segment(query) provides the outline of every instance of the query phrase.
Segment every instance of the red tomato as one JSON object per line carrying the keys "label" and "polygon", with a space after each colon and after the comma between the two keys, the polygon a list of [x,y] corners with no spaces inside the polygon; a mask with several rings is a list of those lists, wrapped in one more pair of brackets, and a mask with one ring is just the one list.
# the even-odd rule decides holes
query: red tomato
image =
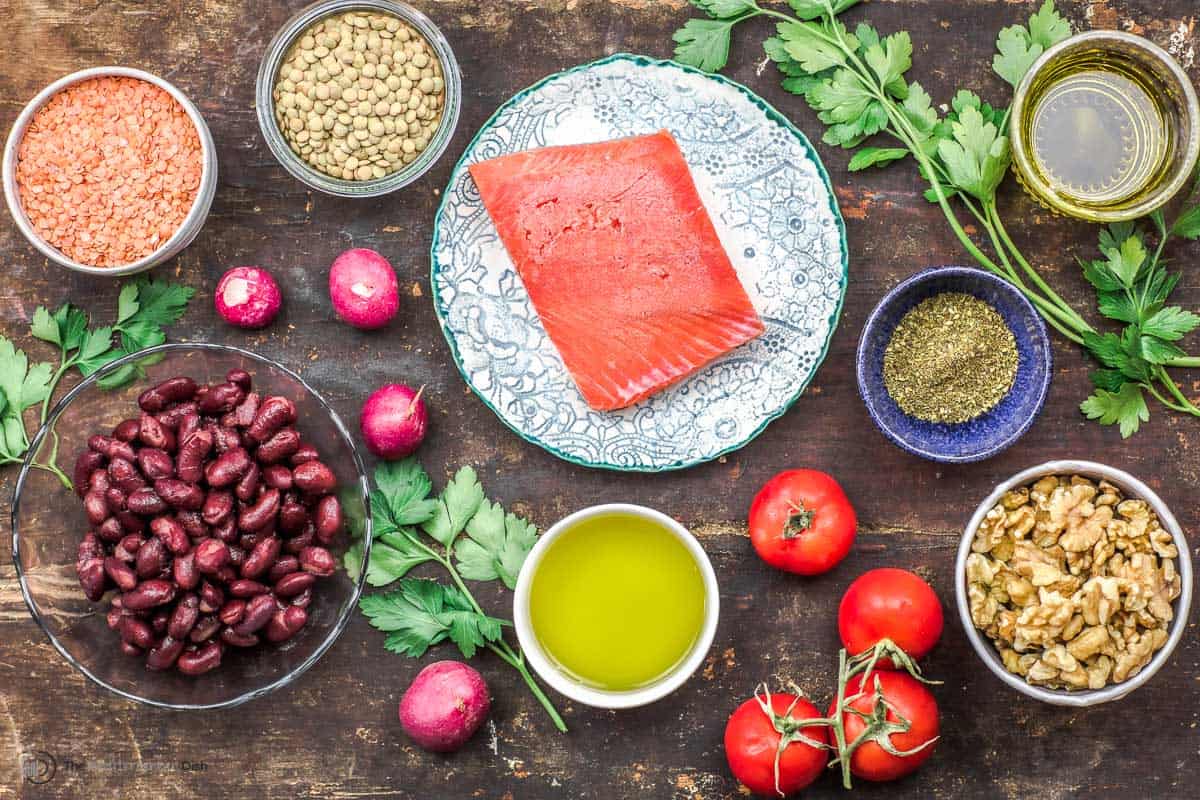
{"label": "red tomato", "polygon": [[943,612],[939,599],[930,586],[917,575],[902,569],[883,568],[868,571],[852,583],[843,597],[839,609],[838,622],[841,641],[851,655],[863,652],[874,646],[880,639],[889,638],[915,660],[922,658],[937,644],[943,629]]}
{"label": "red tomato", "polygon": [[[757,795],[778,797],[777,789],[785,795],[792,794],[812,784],[826,767],[827,755],[824,750],[799,739],[797,734],[820,744],[829,744],[828,730],[825,726],[803,727],[791,735],[792,739],[780,755],[779,748],[782,737],[779,727],[786,729],[791,720],[819,719],[821,715],[815,706],[807,700],[790,694],[772,694],[770,698],[771,715],[764,709],[757,696],[743,703],[730,717],[725,730],[724,745],[729,766],[735,778]],[[775,780],[775,762],[779,757],[779,786]]]}
{"label": "red tomato", "polygon": [[789,470],[778,474],[765,484],[753,500],[749,515],[751,541],[759,556],[769,564],[779,569],[802,575],[816,575],[828,571],[846,556],[854,541],[856,530],[856,515],[842,488],[831,476],[817,470]]}
{"label": "red tomato", "polygon": [[[875,711],[874,687],[877,676],[887,705],[886,720],[890,722],[908,721],[910,728],[907,732],[890,734],[890,742],[894,749],[903,752],[913,750],[939,736],[939,711],[933,695],[924,685],[906,673],[889,671],[876,671],[852,678],[847,684],[846,696],[850,697],[859,692],[865,681],[866,693],[848,705],[855,710],[870,715]],[[912,773],[932,755],[935,744],[931,744],[910,755],[896,756],[886,752],[876,741],[866,741],[851,753],[850,768],[853,775],[868,781],[889,781]],[[866,728],[867,722],[857,714],[848,712],[843,714],[846,742],[851,744]],[[836,712],[836,700],[830,709],[830,717]]]}

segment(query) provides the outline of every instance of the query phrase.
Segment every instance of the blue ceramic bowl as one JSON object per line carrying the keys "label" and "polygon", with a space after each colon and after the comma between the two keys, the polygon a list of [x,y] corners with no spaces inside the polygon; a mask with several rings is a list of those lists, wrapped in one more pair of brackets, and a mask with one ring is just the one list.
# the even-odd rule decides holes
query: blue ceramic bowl
{"label": "blue ceramic bowl", "polygon": [[[1015,288],[998,277],[978,269],[951,266],[926,269],[906,279],[886,295],[872,313],[864,327],[857,353],[858,388],[873,421],[888,438],[906,451],[931,460],[949,463],[966,463],[986,459],[1009,447],[1028,429],[1042,409],[1051,381],[1052,353],[1046,326],[1030,302]],[[883,375],[884,353],[896,326],[907,312],[927,298],[948,291],[970,294],[989,303],[1001,316],[1014,334],[1020,359],[1013,387],[994,409],[966,423],[943,424],[921,421],[904,413],[886,391]]]}

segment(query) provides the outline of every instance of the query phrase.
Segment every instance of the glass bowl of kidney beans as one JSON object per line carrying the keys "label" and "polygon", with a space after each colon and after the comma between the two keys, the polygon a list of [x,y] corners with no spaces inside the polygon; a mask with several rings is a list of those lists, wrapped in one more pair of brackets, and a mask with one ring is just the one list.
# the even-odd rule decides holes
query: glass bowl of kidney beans
{"label": "glass bowl of kidney beans", "polygon": [[[178,708],[207,708],[235,705],[291,682],[323,655],[351,619],[365,576],[348,574],[341,564],[353,532],[370,545],[369,485],[352,437],[332,407],[294,372],[264,357],[232,347],[209,344],[170,344],[146,350],[102,368],[66,395],[35,438],[17,482],[13,505],[14,557],[22,590],[31,612],[57,649],[89,678],[118,694],[150,704]],[[74,494],[49,472],[34,467],[58,455],[74,484]]]}

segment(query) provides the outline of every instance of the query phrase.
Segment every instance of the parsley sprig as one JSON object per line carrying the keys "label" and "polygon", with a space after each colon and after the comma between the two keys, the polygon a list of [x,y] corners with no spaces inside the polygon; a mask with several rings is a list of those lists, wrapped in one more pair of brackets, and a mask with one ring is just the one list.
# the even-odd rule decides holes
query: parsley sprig
{"label": "parsley sprig", "polygon": [[[1028,297],[1048,324],[1104,365],[1093,377],[1097,388],[1080,409],[1103,424],[1119,424],[1123,436],[1132,435],[1149,414],[1143,393],[1149,393],[1172,410],[1200,417],[1200,409],[1183,394],[1168,371],[1171,367],[1200,367],[1200,358],[1188,356],[1175,342],[1195,327],[1195,316],[1166,302],[1178,278],[1167,275],[1162,258],[1164,244],[1172,237],[1200,239],[1200,205],[1192,201],[1170,226],[1161,213],[1150,217],[1159,237],[1155,254],[1146,253],[1145,235],[1133,227],[1115,227],[1102,236],[1103,261],[1085,263],[1085,276],[1095,286],[1101,315],[1127,324],[1122,334],[1100,333],[1047,283],[1011,239],[998,210],[997,191],[1010,169],[1009,110],[986,103],[975,92],[959,90],[946,110],[940,113],[921,84],[906,77],[912,65],[913,44],[904,30],[885,37],[865,22],[850,30],[838,17],[861,0],[788,0],[791,14],[760,5],[758,0],[691,0],[709,18],[689,20],[675,35],[677,60],[710,72],[727,64],[733,28],[755,17],[775,19],[775,34],[764,42],[764,50],[783,76],[785,90],[804,97],[826,127],[824,143],[855,151],[848,166],[853,172],[913,158],[929,187],[924,196],[939,206],[960,243],[980,265],[1010,282]],[[1051,0],[1046,0],[1025,24],[1001,30],[992,69],[1014,88],[1046,49],[1068,37],[1072,31]],[[962,207],[977,224],[991,255],[970,235],[958,215]]]}
{"label": "parsley sprig", "polygon": [[[85,377],[122,357],[166,341],[164,327],[178,321],[194,293],[192,288],[144,277],[123,285],[118,298],[117,320],[114,324],[91,328],[88,313],[67,302],[52,312],[45,307],[37,307],[31,323],[31,335],[55,346],[59,352],[57,363],[41,362],[30,365],[26,354],[5,337],[0,337],[0,420],[3,424],[3,435],[0,439],[0,465],[21,462],[29,446],[23,414],[30,408],[40,406],[38,425],[46,424],[52,399],[62,378],[74,368]],[[144,375],[147,359],[123,367],[98,381],[101,388],[114,389]],[[58,436],[52,431],[51,451],[47,461],[32,466],[55,474],[66,488],[71,488],[71,480],[57,465]]]}
{"label": "parsley sprig", "polygon": [[[488,500],[473,468],[461,467],[439,495],[432,496],[432,481],[415,458],[380,465],[374,473],[375,487],[371,494],[373,538],[368,564],[363,564],[363,542],[354,542],[343,558],[348,573],[355,578],[365,567],[367,584],[377,587],[397,584],[391,591],[363,596],[359,608],[374,627],[388,634],[383,645],[390,651],[411,657],[422,657],[430,647],[449,640],[468,660],[486,648],[519,673],[559,730],[566,732],[566,724],[529,671],[523,653],[504,639],[504,629],[512,625],[511,621],[489,616],[475,598],[464,580],[487,581],[499,579],[510,589],[514,588],[518,572],[536,541],[537,530],[532,524]],[[429,579],[406,577],[412,568],[428,563],[438,564],[452,581],[448,584]]]}

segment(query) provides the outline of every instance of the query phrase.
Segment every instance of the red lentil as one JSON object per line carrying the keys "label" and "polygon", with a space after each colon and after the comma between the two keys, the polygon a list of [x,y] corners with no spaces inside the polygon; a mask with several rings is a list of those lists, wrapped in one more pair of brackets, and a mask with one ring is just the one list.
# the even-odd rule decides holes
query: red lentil
{"label": "red lentil", "polygon": [[203,158],[198,130],[181,105],[165,90],[149,82],[128,76],[86,79],[57,93],[34,115],[19,145],[16,177],[22,207],[38,235],[69,258],[89,266],[114,267],[132,263],[150,255],[178,230],[195,200],[201,181]]}

